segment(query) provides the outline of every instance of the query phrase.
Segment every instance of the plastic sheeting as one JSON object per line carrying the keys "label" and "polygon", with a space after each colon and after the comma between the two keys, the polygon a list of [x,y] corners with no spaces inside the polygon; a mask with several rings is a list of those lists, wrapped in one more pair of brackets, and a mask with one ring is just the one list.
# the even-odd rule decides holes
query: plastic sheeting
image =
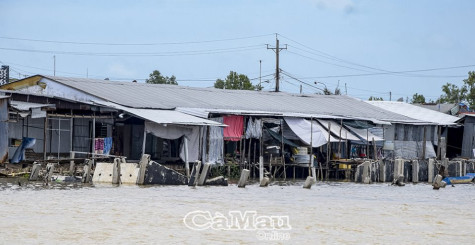
{"label": "plastic sheeting", "polygon": [[293,132],[299,137],[301,141],[308,145],[312,144],[312,147],[318,147],[327,143],[328,139],[328,134],[317,122],[313,121],[313,127],[308,120],[300,118],[291,118],[285,117],[284,119]]}
{"label": "plastic sheeting", "polygon": [[253,121],[252,117],[250,118],[249,118],[247,126],[245,135],[246,137],[246,139],[253,138],[257,138],[257,139],[261,138],[262,134],[262,128],[261,124],[262,121],[258,119],[254,119]]}
{"label": "plastic sheeting", "polygon": [[[223,164],[224,162],[224,147],[223,128],[221,127],[209,127],[209,142],[208,157],[208,161],[213,164]],[[223,123],[223,119],[224,118],[221,117],[217,118],[211,118],[208,120],[212,120],[221,123]]]}
{"label": "plastic sheeting", "polygon": [[347,125],[348,128],[355,134],[364,142],[366,142],[367,138],[370,142],[374,138],[375,141],[384,141],[384,139],[373,134],[367,129],[358,129]]}
{"label": "plastic sheeting", "polygon": [[24,155],[25,149],[30,148],[35,145],[36,141],[36,139],[35,138],[23,137],[22,141],[20,145],[15,152],[11,160],[11,163],[18,163],[23,160],[24,160]]}
{"label": "plastic sheeting", "polygon": [[[162,126],[162,125],[145,121],[145,129],[147,133],[150,133],[157,137],[165,139],[177,139],[184,136],[188,139],[188,162],[199,160],[199,133],[200,131],[198,126],[193,127],[191,126],[186,126],[172,125]],[[180,148],[180,157],[184,162],[185,158],[185,151],[183,143]]]}
{"label": "plastic sheeting", "polygon": [[[327,131],[328,129],[328,125],[330,122],[330,131],[339,138],[343,139],[342,140],[359,141],[360,139],[352,133],[347,130],[346,128],[342,127],[342,125],[331,120],[324,120],[318,119],[318,120],[323,126]],[[340,131],[341,133],[341,138],[340,135]]]}
{"label": "plastic sheeting", "polygon": [[[423,142],[424,141],[403,141],[398,140],[394,141],[394,143],[395,147],[394,154],[396,158],[411,159],[418,159],[422,156]],[[426,151],[425,158],[431,158],[436,157],[436,154],[433,146],[431,142],[432,141],[426,141]]]}
{"label": "plastic sheeting", "polygon": [[278,133],[273,131],[274,130],[268,129],[266,130],[268,134],[269,133],[270,136],[280,142],[282,142],[282,138],[285,144],[289,145],[293,147],[298,147],[300,146],[296,144],[284,137]]}

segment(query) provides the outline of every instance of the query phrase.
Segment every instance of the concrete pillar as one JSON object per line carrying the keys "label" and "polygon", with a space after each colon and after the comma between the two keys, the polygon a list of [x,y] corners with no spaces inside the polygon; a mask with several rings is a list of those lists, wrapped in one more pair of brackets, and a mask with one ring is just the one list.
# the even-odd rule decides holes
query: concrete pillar
{"label": "concrete pillar", "polygon": [[39,173],[41,169],[41,164],[34,162],[36,163],[33,163],[32,169],[29,177],[29,181],[37,181],[39,178]]}
{"label": "concrete pillar", "polygon": [[445,188],[446,184],[446,182],[441,180],[444,178],[442,176],[438,174],[434,179],[433,188],[434,189],[438,190],[440,188]]}
{"label": "concrete pillar", "polygon": [[311,187],[315,182],[313,177],[311,176],[307,176],[306,181],[304,183],[303,188],[310,189]]}
{"label": "concrete pillar", "polygon": [[381,159],[379,160],[380,170],[380,182],[386,182],[386,166],[385,162]]}
{"label": "concrete pillar", "polygon": [[446,157],[446,139],[445,137],[441,137],[440,140],[440,145],[441,155],[441,159],[447,158]]}
{"label": "concrete pillar", "polygon": [[261,184],[262,182],[262,181],[264,177],[264,173],[263,160],[263,156],[260,156],[259,159],[259,180]]}
{"label": "concrete pillar", "polygon": [[418,183],[419,179],[419,161],[417,160],[413,160],[412,163],[412,179],[413,183]]}
{"label": "concrete pillar", "polygon": [[139,172],[137,180],[137,184],[142,185],[143,185],[145,180],[145,176],[146,168],[150,161],[150,155],[148,154],[143,154],[139,163]]}
{"label": "concrete pillar", "polygon": [[371,162],[367,161],[366,160],[363,164],[363,168],[362,179],[363,183],[368,184],[372,183],[371,182]]}
{"label": "concrete pillar", "polygon": [[47,186],[53,174],[54,170],[54,165],[56,164],[52,163],[48,163],[46,167],[46,172],[44,178],[44,180],[46,184]]}
{"label": "concrete pillar", "polygon": [[72,176],[76,175],[75,174],[75,163],[74,159],[75,157],[75,153],[74,151],[70,151],[70,156],[71,160],[70,161],[69,174]]}
{"label": "concrete pillar", "polygon": [[394,165],[394,171],[393,176],[395,181],[399,176],[404,176],[404,159],[396,159]]}
{"label": "concrete pillar", "polygon": [[88,159],[86,159],[85,162],[83,174],[82,179],[82,183],[89,183],[91,181],[91,177],[90,172],[92,165],[92,160]]}
{"label": "concrete pillar", "polygon": [[185,164],[186,176],[189,180],[190,176],[189,162],[188,153],[188,139],[186,137],[182,137],[184,138],[184,148],[185,154],[184,158]]}
{"label": "concrete pillar", "polygon": [[120,158],[115,158],[113,163],[112,180],[112,184],[120,184],[120,174],[121,176],[120,165],[121,161]]}
{"label": "concrete pillar", "polygon": [[200,186],[204,185],[206,181],[210,168],[211,163],[205,163],[203,166],[201,173],[199,177],[198,184]]}
{"label": "concrete pillar", "polygon": [[467,163],[468,162],[464,161],[462,163],[462,176],[465,176],[466,174],[467,167]]}
{"label": "concrete pillar", "polygon": [[238,187],[243,188],[245,187],[250,173],[251,172],[247,169],[243,169],[241,173],[241,175],[238,183]]}
{"label": "concrete pillar", "polygon": [[436,159],[430,158],[428,162],[428,182],[431,183],[433,182],[434,174],[434,170],[435,160]]}
{"label": "concrete pillar", "polygon": [[201,161],[196,161],[193,166],[192,173],[191,171],[191,176],[188,183],[189,186],[195,186],[199,177],[199,172],[201,168]]}
{"label": "concrete pillar", "polygon": [[268,177],[264,177],[260,183],[260,187],[267,187],[269,185],[270,181],[270,180]]}

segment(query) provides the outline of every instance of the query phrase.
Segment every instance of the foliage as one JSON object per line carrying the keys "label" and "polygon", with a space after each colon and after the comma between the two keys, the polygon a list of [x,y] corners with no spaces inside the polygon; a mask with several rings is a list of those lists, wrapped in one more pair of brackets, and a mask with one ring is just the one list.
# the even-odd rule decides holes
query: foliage
{"label": "foliage", "polygon": [[463,85],[460,89],[457,85],[454,84],[448,83],[442,86],[442,88],[443,95],[441,95],[437,101],[439,103],[458,103],[462,101],[465,97],[466,91],[464,86]]}
{"label": "foliage", "polygon": [[154,70],[149,76],[149,79],[146,79],[146,83],[153,84],[165,84],[178,85],[178,83],[176,81],[176,77],[172,75],[171,77],[165,76],[167,77],[162,76],[160,72],[158,70]]}
{"label": "foliage", "polygon": [[471,108],[475,106],[475,72],[472,71],[468,73],[469,77],[468,78],[463,80],[464,82],[464,87],[466,95],[465,97],[466,101],[470,106]]}
{"label": "foliage", "polygon": [[383,98],[381,97],[370,96],[368,100],[371,101],[383,101]]}
{"label": "foliage", "polygon": [[[239,179],[241,171],[241,169],[238,164],[232,164],[228,163],[228,164],[220,166],[221,165],[212,165],[211,167],[210,174],[210,178],[218,177],[219,176],[223,176],[227,178],[234,179]],[[230,176],[228,176],[228,168],[230,168]]]}
{"label": "foliage", "polygon": [[425,98],[422,94],[415,93],[412,98],[411,101],[412,104],[418,103],[421,104],[426,103]]}
{"label": "foliage", "polygon": [[225,80],[219,79],[218,78],[214,84],[214,87],[220,89],[242,90],[254,90],[257,88],[250,81],[250,80],[247,76],[242,74],[238,74],[234,71],[230,71],[229,75],[227,76]]}

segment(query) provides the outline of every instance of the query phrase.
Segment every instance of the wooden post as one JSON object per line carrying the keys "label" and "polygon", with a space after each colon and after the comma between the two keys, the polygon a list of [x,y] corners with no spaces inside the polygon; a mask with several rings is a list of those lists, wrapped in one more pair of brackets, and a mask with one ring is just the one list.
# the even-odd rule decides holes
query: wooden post
{"label": "wooden post", "polygon": [[338,153],[339,156],[337,157],[341,158],[341,141],[342,125],[342,118],[340,124],[339,138]]}
{"label": "wooden post", "polygon": [[310,140],[309,159],[308,173],[310,174],[308,174],[310,177],[311,173],[312,161],[313,153],[312,155],[313,139],[313,118],[311,117],[310,121],[311,125]]}
{"label": "wooden post", "polygon": [[426,157],[425,158],[426,154],[426,126],[424,126],[423,129],[423,136],[422,149],[423,147],[422,152],[422,159],[424,160]]}
{"label": "wooden post", "polygon": [[284,175],[284,180],[286,180],[286,169],[284,155],[284,144],[283,127],[283,120],[282,118],[280,122],[281,124],[281,148],[282,146],[281,151],[281,163],[283,167]]}
{"label": "wooden post", "polygon": [[91,135],[92,139],[91,150],[92,156],[94,156],[95,150],[95,121],[96,123],[95,115],[95,111],[93,114],[92,131]]}
{"label": "wooden post", "polygon": [[47,148],[46,150],[47,143],[47,139],[48,123],[48,114],[46,114],[46,116],[44,120],[44,130],[43,147],[43,160],[46,160],[47,158]]}
{"label": "wooden post", "polygon": [[367,129],[367,147],[366,158],[369,159],[370,159],[369,154],[369,129]]}
{"label": "wooden post", "polygon": [[373,151],[374,160],[375,160],[379,159],[377,157],[377,147],[375,143],[374,137],[372,137]]}
{"label": "wooden post", "polygon": [[70,128],[70,151],[71,151],[75,150],[73,148],[73,140],[74,122],[73,111],[71,108]]}
{"label": "wooden post", "polygon": [[[327,151],[327,164],[326,162],[327,167],[327,171],[326,178],[328,178],[328,169],[330,164],[331,154],[331,125],[329,121],[328,126],[328,134]],[[323,169],[321,169],[322,176],[321,174],[322,181],[323,179]]]}
{"label": "wooden post", "polygon": [[438,128],[437,133],[438,131],[437,142],[438,142],[437,145],[437,154],[436,159],[440,160],[441,159],[440,156],[441,146],[440,148],[441,140],[441,126],[437,126],[437,130]]}

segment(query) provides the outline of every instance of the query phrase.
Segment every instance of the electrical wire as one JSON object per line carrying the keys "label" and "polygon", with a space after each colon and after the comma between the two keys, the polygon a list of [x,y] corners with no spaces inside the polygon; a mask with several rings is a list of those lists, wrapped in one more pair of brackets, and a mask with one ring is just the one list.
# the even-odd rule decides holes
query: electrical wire
{"label": "electrical wire", "polygon": [[262,45],[254,45],[250,46],[247,46],[230,48],[216,49],[201,50],[179,51],[175,51],[156,53],[106,53],[84,52],[64,51],[44,50],[26,49],[8,48],[0,47],[0,50],[18,51],[23,52],[37,53],[58,54],[71,55],[94,56],[177,56],[198,55],[202,55],[224,53],[247,51],[254,50],[262,48]]}
{"label": "electrical wire", "polygon": [[271,34],[266,34],[250,36],[232,38],[218,39],[210,40],[194,41],[172,42],[167,42],[145,43],[114,43],[92,42],[65,41],[50,40],[34,39],[14,37],[0,36],[0,39],[14,40],[34,42],[50,43],[63,44],[86,45],[91,45],[114,46],[146,46],[169,45],[173,45],[196,44],[207,43],[220,42],[233,41],[237,40],[250,39],[268,36],[272,35],[276,35],[273,33]]}

